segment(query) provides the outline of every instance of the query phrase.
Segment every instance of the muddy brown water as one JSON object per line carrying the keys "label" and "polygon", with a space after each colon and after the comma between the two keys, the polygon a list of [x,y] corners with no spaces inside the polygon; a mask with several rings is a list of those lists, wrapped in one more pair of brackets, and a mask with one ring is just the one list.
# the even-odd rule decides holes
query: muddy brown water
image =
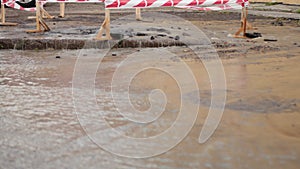
{"label": "muddy brown water", "polygon": [[[72,99],[72,76],[76,59],[80,51],[76,50],[52,51],[26,51],[4,50],[0,51],[1,59],[1,137],[0,141],[1,153],[1,168],[294,168],[298,168],[300,155],[300,117],[299,68],[299,57],[285,57],[258,55],[251,57],[242,57],[231,59],[222,59],[228,84],[226,108],[221,122],[217,130],[206,144],[198,144],[198,136],[208,111],[210,100],[210,86],[206,71],[201,62],[192,58],[185,58],[186,52],[184,47],[171,47],[164,49],[149,49],[153,50],[164,50],[177,51],[179,57],[164,62],[171,67],[184,60],[198,78],[198,82],[201,97],[199,115],[193,129],[181,143],[171,150],[161,155],[146,159],[133,159],[116,156],[102,149],[91,141],[78,122]],[[160,121],[146,129],[132,127],[115,113],[113,102],[109,97],[110,81],[116,68],[132,50],[145,50],[143,49],[116,49],[117,57],[110,54],[105,57],[97,74],[96,81],[97,104],[105,104],[104,111],[109,114],[108,119],[114,127],[124,126],[128,135],[145,136],[154,135],[161,132],[171,125],[176,116],[179,106],[178,95],[179,91],[175,80],[159,71],[149,70],[138,75],[132,82],[132,102],[140,109],[146,109],[149,105],[146,98],[150,89],[161,88],[169,98],[165,113]],[[195,103],[199,103],[192,91],[186,98]],[[128,68],[132,67],[129,62]],[[60,55],[60,59],[55,57]]]}

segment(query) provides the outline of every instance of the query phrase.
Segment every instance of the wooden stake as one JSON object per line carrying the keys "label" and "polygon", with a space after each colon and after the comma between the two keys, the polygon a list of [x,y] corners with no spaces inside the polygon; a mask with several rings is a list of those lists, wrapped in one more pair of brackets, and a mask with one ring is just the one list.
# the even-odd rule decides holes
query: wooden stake
{"label": "wooden stake", "polygon": [[[41,16],[41,9],[40,4],[37,0],[36,2],[36,29],[34,30],[28,30],[25,32],[30,33],[34,33],[46,31],[49,31],[50,29],[44,21],[42,17]],[[44,30],[41,29],[41,25],[44,29]]]}
{"label": "wooden stake", "polygon": [[1,3],[1,21],[0,26],[15,26],[18,24],[16,23],[12,23],[6,22],[5,13],[5,5]]}
{"label": "wooden stake", "polygon": [[41,16],[40,18],[41,11],[40,10],[40,5],[38,1],[36,1],[36,31],[40,32],[41,30],[40,20]]}
{"label": "wooden stake", "polygon": [[140,8],[136,8],[136,20],[141,21],[142,20],[141,13],[141,9]]}
{"label": "wooden stake", "polygon": [[55,18],[55,17],[49,14],[45,9],[41,7],[40,9],[42,14],[42,18],[52,19]]}
{"label": "wooden stake", "polygon": [[[243,7],[241,15],[241,25],[240,29],[236,32],[235,37],[240,38],[245,38],[246,36],[247,24],[248,20],[247,22],[248,9],[245,7]],[[241,37],[240,34],[243,33],[243,34]]]}
{"label": "wooden stake", "polygon": [[246,37],[247,26],[247,22],[248,10],[247,8],[244,8],[243,13],[244,17],[243,15],[243,36]]}
{"label": "wooden stake", "polygon": [[1,15],[2,23],[5,23],[5,8],[4,4],[1,3]]}
{"label": "wooden stake", "polygon": [[65,16],[65,3],[60,3],[60,13],[59,17],[64,18]]}
{"label": "wooden stake", "polygon": [[[108,40],[112,39],[112,38],[110,34],[110,11],[107,9],[105,9],[105,18],[103,22],[101,27],[100,28],[98,33],[95,38],[97,40]],[[105,30],[105,35],[103,38],[103,34]]]}

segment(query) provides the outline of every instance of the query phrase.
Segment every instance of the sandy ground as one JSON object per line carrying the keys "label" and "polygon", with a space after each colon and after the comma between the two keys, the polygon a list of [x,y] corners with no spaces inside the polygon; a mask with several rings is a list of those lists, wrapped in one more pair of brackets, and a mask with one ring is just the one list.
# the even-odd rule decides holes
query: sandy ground
{"label": "sandy ground", "polygon": [[[96,100],[100,110],[104,112],[107,120],[112,127],[122,130],[129,136],[142,137],[155,135],[167,129],[176,118],[180,107],[180,95],[185,95],[185,100],[194,105],[200,105],[198,117],[194,126],[185,139],[173,149],[161,155],[146,159],[134,159],[119,157],[105,151],[91,141],[79,124],[74,108],[72,93],[72,83],[75,63],[78,56],[82,56],[92,63],[98,63],[97,56],[102,50],[90,49],[87,54],[82,50],[0,50],[0,75],[1,99],[0,158],[1,168],[179,168],[250,168],[280,168],[298,169],[300,165],[300,91],[298,87],[300,82],[298,65],[300,57],[299,39],[300,31],[297,20],[280,19],[250,16],[250,20],[264,37],[257,39],[236,39],[227,35],[234,33],[239,25],[239,13],[192,13],[188,14],[180,12],[175,15],[187,19],[207,36],[206,42],[197,37],[200,43],[210,42],[217,51],[223,63],[227,84],[227,98],[225,110],[220,125],[206,144],[198,144],[198,138],[210,106],[211,85],[203,63],[190,49],[184,46],[157,48],[113,48],[103,59],[96,74],[95,84]],[[138,110],[146,110],[149,106],[148,94],[153,89],[160,89],[164,91],[168,100],[163,114],[159,120],[147,126],[133,125],[117,113],[110,94],[111,80],[118,67],[129,56],[142,54],[142,63],[130,62],[125,65],[126,70],[134,69],[138,65],[146,64],[147,59],[154,57],[155,53],[166,51],[177,54],[170,58],[160,54],[152,66],[162,64],[175,71],[178,76],[184,76],[183,71],[177,67],[181,63],[186,63],[192,71],[199,87],[198,91],[192,90],[186,93],[180,93],[176,80],[165,73],[152,69],[143,71],[133,78],[130,88],[132,103]],[[131,33],[146,32],[150,35],[140,37],[125,35],[125,38],[148,39],[153,36],[157,39],[166,37],[157,35],[162,34],[175,38],[179,34],[181,40],[187,39],[187,43],[194,44],[193,35],[182,35],[193,29],[179,22],[172,29],[167,23],[153,24],[145,13],[145,22],[137,22],[133,19],[119,20],[116,12],[113,17],[116,21],[112,26],[112,31],[122,31],[126,33],[133,28]],[[40,38],[91,38],[98,28],[93,21],[103,18],[103,16],[91,15],[80,17],[76,14],[71,14],[67,18],[48,21],[55,29],[51,32],[32,35],[20,34],[27,38],[33,36]],[[12,36],[11,28],[18,33],[33,26],[11,16],[10,20],[22,23],[17,27],[1,28],[1,36]],[[82,26],[71,28],[64,32],[59,30],[75,23]],[[93,130],[106,130],[107,128],[96,128],[91,124]],[[150,150],[153,145],[149,144],[144,148]],[[81,33],[89,27],[91,32]],[[201,100],[194,94],[200,92]],[[264,41],[264,39],[278,40],[271,42]],[[125,89],[120,86],[119,94]],[[86,110],[93,109],[87,105]],[[15,13],[10,16],[22,15]],[[186,126],[184,122],[179,126]],[[83,99],[85,94],[82,88]],[[138,151],[132,147],[133,152]],[[124,75],[124,79],[130,78]],[[123,146],[117,145],[117,149]],[[151,53],[146,55],[142,52]]]}

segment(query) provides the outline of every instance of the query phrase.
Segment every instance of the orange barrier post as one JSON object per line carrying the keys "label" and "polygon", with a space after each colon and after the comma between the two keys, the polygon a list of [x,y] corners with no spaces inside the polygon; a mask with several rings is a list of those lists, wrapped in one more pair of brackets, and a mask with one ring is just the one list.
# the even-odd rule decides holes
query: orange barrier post
{"label": "orange barrier post", "polygon": [[5,9],[5,5],[1,3],[1,21],[0,26],[15,26],[18,24],[16,23],[6,22]]}
{"label": "orange barrier post", "polygon": [[[235,33],[235,37],[238,38],[246,38],[246,34],[247,30],[249,30],[253,29],[252,25],[249,23],[248,22],[247,18],[248,14],[248,10],[247,7],[243,7],[241,15],[241,26],[239,30]],[[242,35],[239,34],[243,33],[242,34]]]}
{"label": "orange barrier post", "polygon": [[[108,40],[112,39],[111,35],[110,34],[110,11],[107,9],[105,9],[105,18],[103,23],[100,29],[99,30],[98,34],[97,34],[95,39],[98,40]],[[105,31],[105,36],[103,36],[103,34]]]}
{"label": "orange barrier post", "polygon": [[[34,30],[28,30],[25,32],[30,33],[36,33],[38,32],[49,31],[50,29],[44,21],[41,15],[41,7],[39,1],[37,0],[36,3],[36,29]],[[41,28],[42,26],[44,29],[43,31]]]}

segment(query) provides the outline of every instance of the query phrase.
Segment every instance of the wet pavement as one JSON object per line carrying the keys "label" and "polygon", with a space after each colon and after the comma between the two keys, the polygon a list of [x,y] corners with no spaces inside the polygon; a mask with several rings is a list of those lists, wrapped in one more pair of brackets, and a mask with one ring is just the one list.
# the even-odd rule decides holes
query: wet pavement
{"label": "wet pavement", "polygon": [[[132,82],[131,91],[132,103],[140,109],[145,109],[150,105],[146,98],[150,89],[157,88],[164,90],[169,99],[162,119],[146,128],[132,125],[117,114],[112,100],[109,96],[110,82],[113,73],[118,65],[134,50],[140,51],[147,50],[162,50],[177,51],[177,57],[162,62],[170,67],[176,67],[179,62],[186,61],[197,78],[201,96],[200,113],[194,126],[191,131],[181,143],[166,153],[152,158],[140,159],[132,159],[124,157],[119,157],[104,150],[91,141],[87,134],[80,125],[76,115],[72,95],[72,77],[76,60],[80,53],[79,50],[18,51],[14,50],[0,50],[1,60],[1,104],[1,127],[0,132],[1,168],[179,168],[290,168],[298,168],[300,155],[300,111],[299,68],[297,64],[300,62],[299,57],[258,56],[254,57],[245,57],[223,60],[227,83],[227,101],[225,111],[220,125],[209,141],[204,144],[198,144],[199,134],[208,111],[210,100],[210,86],[206,71],[201,62],[196,59],[186,58],[186,49],[182,47],[168,47],[170,48],[142,49],[116,49],[117,57],[109,53],[102,62],[96,78],[96,86],[97,104],[101,105],[109,122],[112,126],[126,131],[128,135],[138,137],[154,135],[163,131],[174,122],[179,108],[178,91],[175,80],[154,70],[150,70],[138,75]],[[185,97],[192,103],[200,103],[192,92]],[[129,70],[135,63],[128,63]],[[146,151],[152,147],[150,145],[145,147]]]}

